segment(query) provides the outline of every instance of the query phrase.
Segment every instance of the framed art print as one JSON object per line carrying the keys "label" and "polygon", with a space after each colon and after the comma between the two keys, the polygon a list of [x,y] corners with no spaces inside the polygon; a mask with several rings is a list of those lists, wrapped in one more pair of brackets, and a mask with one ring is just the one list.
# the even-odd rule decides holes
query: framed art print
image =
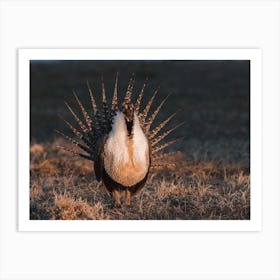
{"label": "framed art print", "polygon": [[279,54],[280,44],[279,29],[280,1],[246,0],[122,1],[60,1],[0,0],[0,7],[0,194],[0,279],[11,280],[71,280],[82,279],[119,280],[142,279],[167,280],[171,279],[222,280],[273,280],[280,279],[279,260],[280,212],[279,151],[280,135]]}
{"label": "framed art print", "polygon": [[256,231],[261,230],[261,102],[261,49],[18,49],[19,149],[18,223],[20,231]]}

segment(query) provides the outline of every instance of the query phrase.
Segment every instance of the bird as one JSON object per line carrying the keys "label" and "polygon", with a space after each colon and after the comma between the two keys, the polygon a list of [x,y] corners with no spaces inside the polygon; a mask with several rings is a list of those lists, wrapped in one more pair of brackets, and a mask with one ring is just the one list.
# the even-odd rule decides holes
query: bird
{"label": "bird", "polygon": [[[162,130],[174,117],[179,112],[177,111],[170,115],[153,128],[151,128],[153,123],[162,107],[170,95],[168,95],[163,99],[151,114],[150,111],[159,90],[159,87],[155,90],[143,109],[142,101],[147,83],[147,78],[140,90],[135,101],[132,101],[135,81],[134,74],[129,80],[125,95],[121,103],[118,91],[119,75],[117,72],[111,103],[108,102],[103,77],[101,80],[101,101],[98,105],[92,89],[88,81],[86,81],[89,96],[88,100],[91,104],[90,112],[86,110],[77,94],[73,91],[74,98],[76,101],[76,112],[66,101],[65,104],[72,116],[72,122],[68,121],[61,117],[64,122],[73,134],[70,136],[59,130],[54,130],[73,144],[72,148],[68,148],[61,146],[58,147],[67,151],[76,156],[92,161],[96,179],[104,185],[106,190],[115,199],[115,206],[121,207],[121,194],[125,192],[125,206],[131,206],[131,196],[136,196],[144,187],[148,177],[151,167],[166,164],[162,160],[168,153],[161,152],[169,146],[182,139],[184,137],[178,137],[166,143],[160,144],[161,141],[172,132],[184,123],[179,123],[170,129],[162,132]],[[80,116],[77,113],[77,108],[79,111]]]}

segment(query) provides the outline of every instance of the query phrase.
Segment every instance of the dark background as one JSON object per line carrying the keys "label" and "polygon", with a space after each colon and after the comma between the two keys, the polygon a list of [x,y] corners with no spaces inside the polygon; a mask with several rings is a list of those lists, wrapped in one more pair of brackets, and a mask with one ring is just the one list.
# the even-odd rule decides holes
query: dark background
{"label": "dark background", "polygon": [[212,153],[215,157],[226,157],[230,161],[249,160],[250,126],[250,61],[199,61],[194,61],[31,61],[30,65],[31,103],[30,119],[31,123],[31,142],[49,142],[59,136],[53,130],[58,129],[65,132],[69,132],[58,115],[62,116],[74,124],[73,119],[66,107],[64,101],[68,102],[79,112],[72,93],[74,89],[85,107],[90,109],[90,101],[86,83],[87,79],[90,83],[96,99],[100,100],[101,88],[101,77],[103,77],[108,100],[111,101],[116,74],[119,73],[119,95],[123,96],[132,73],[134,73],[136,81],[134,89],[134,98],[138,95],[144,82],[148,78],[144,102],[149,99],[156,88],[160,86],[159,93],[153,107],[154,109],[167,94],[172,93],[165,105],[158,116],[157,121],[162,120],[178,109],[182,109],[170,124],[168,128],[177,123],[182,121],[186,122],[185,126],[175,132],[173,136],[185,135],[186,139],[180,144],[180,149],[193,155],[195,150],[202,157],[204,152],[208,155]]}

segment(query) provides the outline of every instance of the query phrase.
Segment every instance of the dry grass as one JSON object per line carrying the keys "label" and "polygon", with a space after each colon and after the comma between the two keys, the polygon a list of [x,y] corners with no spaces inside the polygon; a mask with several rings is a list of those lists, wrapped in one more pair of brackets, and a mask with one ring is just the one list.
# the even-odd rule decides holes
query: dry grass
{"label": "dry grass", "polygon": [[92,162],[80,159],[73,158],[66,152],[60,150],[56,147],[61,144],[68,145],[61,139],[57,139],[51,144],[32,144],[30,150],[31,155],[30,170],[31,174],[30,195],[30,219],[61,219],[65,220],[102,219],[155,219],[159,220],[164,219],[250,219],[250,176],[247,162],[230,163],[214,158],[217,156],[202,155],[196,150],[187,156],[182,153],[176,153],[169,160],[174,163],[174,167],[167,170],[152,170],[144,190],[136,197],[132,199],[132,206],[118,208],[114,207],[114,201],[105,191],[102,185],[95,180]]}

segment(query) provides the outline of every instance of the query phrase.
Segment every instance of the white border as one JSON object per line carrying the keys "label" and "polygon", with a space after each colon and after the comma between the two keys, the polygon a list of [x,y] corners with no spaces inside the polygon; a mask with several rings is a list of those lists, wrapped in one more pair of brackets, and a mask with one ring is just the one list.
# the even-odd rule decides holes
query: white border
{"label": "white border", "polygon": [[[19,145],[19,151],[18,166],[19,174],[18,199],[19,203],[18,212],[18,230],[21,231],[261,231],[262,227],[262,200],[261,195],[262,173],[262,161],[261,157],[262,145],[262,129],[261,125],[262,121],[262,95],[261,93],[262,83],[261,49],[18,49],[18,90],[19,104],[18,121],[19,137],[18,141]],[[189,220],[183,221],[98,221],[94,220],[90,221],[45,221],[29,220],[29,133],[30,129],[29,124],[29,102],[30,60],[134,60],[132,59],[145,60],[240,60],[251,60],[251,66],[251,174],[251,219],[242,221],[206,221],[202,220],[198,221]]]}

